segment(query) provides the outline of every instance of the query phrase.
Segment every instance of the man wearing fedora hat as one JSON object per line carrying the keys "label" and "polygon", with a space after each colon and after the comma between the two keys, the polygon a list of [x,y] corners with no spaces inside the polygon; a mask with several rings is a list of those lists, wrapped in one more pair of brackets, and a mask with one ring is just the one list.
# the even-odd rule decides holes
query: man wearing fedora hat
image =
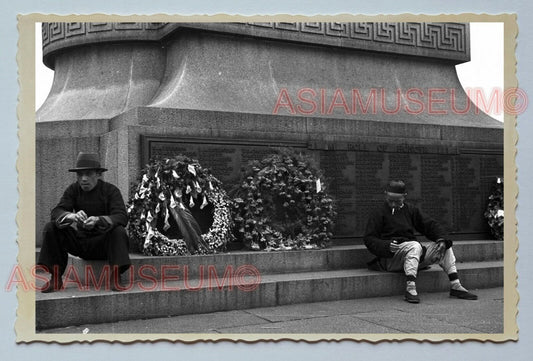
{"label": "man wearing fedora hat", "polygon": [[[456,259],[452,249],[452,241],[445,238],[443,230],[439,223],[422,213],[420,209],[409,203],[405,202],[406,190],[405,182],[399,180],[391,180],[387,186],[385,192],[385,202],[369,216],[364,238],[364,242],[368,250],[377,257],[368,264],[370,269],[396,272],[403,271],[406,276],[405,300],[411,303],[420,303],[416,288],[416,279],[418,270],[425,268],[432,264],[438,263],[446,273],[450,281],[450,296],[470,300],[476,300],[477,296],[471,293],[462,286],[459,280],[455,263]],[[415,236],[415,231],[421,233],[433,243],[422,245]]]}
{"label": "man wearing fedora hat", "polygon": [[89,260],[107,260],[111,266],[110,279],[110,285],[113,290],[119,291],[125,289],[120,286],[120,275],[130,267],[129,248],[128,238],[125,228],[127,221],[127,215],[125,205],[119,189],[115,186],[100,179],[102,172],[108,170],[100,165],[98,154],[80,152],[77,158],[76,166],[68,171],[77,173],[77,181],[68,186],[56,207],[51,210],[51,222],[47,223],[44,229],[44,236],[38,263],[46,268],[51,274],[51,278],[47,285],[41,291],[46,293],[62,290],[62,276],[66,269],[68,258],[68,253]]}

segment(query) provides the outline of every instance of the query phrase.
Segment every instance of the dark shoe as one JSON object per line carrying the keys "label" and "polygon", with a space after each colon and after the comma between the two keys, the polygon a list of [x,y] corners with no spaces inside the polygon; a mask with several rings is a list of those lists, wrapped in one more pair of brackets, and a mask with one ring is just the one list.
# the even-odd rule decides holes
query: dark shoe
{"label": "dark shoe", "polygon": [[110,280],[111,290],[117,292],[121,292],[126,290],[127,288],[122,284],[121,275],[119,272],[113,271],[111,274]]}
{"label": "dark shoe", "polygon": [[410,293],[407,291],[405,291],[404,298],[407,302],[412,303],[419,303],[420,301],[420,297],[419,299],[418,295],[414,295]]}
{"label": "dark shoe", "polygon": [[62,279],[60,278],[58,279],[52,278],[48,283],[46,287],[41,290],[42,293],[49,293],[62,290],[63,286]]}
{"label": "dark shoe", "polygon": [[367,266],[368,270],[375,271],[385,271],[385,270],[381,264],[380,259],[377,257],[367,263]]}
{"label": "dark shoe", "polygon": [[452,297],[456,297],[460,299],[471,300],[477,300],[478,298],[478,296],[467,291],[457,290],[451,289],[450,292],[450,296]]}

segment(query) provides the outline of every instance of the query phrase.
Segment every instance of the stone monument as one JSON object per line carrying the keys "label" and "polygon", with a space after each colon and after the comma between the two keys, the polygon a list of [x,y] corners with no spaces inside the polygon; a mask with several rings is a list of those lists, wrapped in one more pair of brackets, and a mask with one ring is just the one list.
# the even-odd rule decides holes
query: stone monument
{"label": "stone monument", "polygon": [[65,187],[73,181],[65,170],[73,165],[78,151],[98,152],[107,168],[106,179],[119,187],[125,199],[141,168],[154,156],[183,154],[196,158],[229,188],[239,181],[240,167],[252,159],[259,159],[281,145],[293,147],[314,157],[326,174],[332,195],[336,198],[339,216],[334,236],[336,240],[357,241],[362,235],[368,210],[382,200],[383,187],[389,178],[402,178],[409,184],[410,199],[416,202],[429,214],[442,221],[457,240],[488,237],[489,231],[483,216],[492,182],[503,175],[503,125],[483,113],[470,102],[457,77],[454,65],[470,60],[469,25],[461,23],[279,23],[43,23],[43,62],[55,71],[52,91],[36,115],[37,151],[36,177],[37,245],[43,226]]}

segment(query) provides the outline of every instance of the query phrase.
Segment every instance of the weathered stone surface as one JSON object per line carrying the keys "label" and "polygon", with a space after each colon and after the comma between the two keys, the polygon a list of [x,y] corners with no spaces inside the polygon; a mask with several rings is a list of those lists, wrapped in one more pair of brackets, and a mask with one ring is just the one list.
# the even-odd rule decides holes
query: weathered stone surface
{"label": "weathered stone surface", "polygon": [[[499,123],[481,113],[470,103],[457,78],[454,63],[469,60],[468,28],[465,24],[365,23],[315,25],[294,23],[289,28],[248,24],[177,24],[153,25],[146,23],[77,23],[45,23],[45,61],[56,70],[56,78],[50,96],[38,113],[37,121],[102,118],[110,118],[137,106],[149,106],[166,108],[215,110],[228,112],[322,117],[424,124],[442,124],[466,126],[499,127]],[[427,61],[432,56],[441,60]],[[358,37],[365,32],[367,38]]]}
{"label": "weathered stone surface", "polygon": [[[275,42],[202,32],[188,32],[179,35],[168,44],[167,66],[164,80],[158,92],[148,106],[168,108],[207,109],[231,112],[307,116],[412,123],[487,126],[499,126],[496,122],[483,115],[475,115],[473,106],[464,114],[460,114],[452,109],[467,109],[469,102],[458,80],[453,66],[445,62],[429,62],[414,58],[398,56],[390,57],[368,52],[359,52],[343,49],[312,47],[305,45]],[[416,89],[418,98],[414,100],[405,94],[410,89]],[[370,108],[366,109],[365,103],[370,99]]]}
{"label": "weathered stone surface", "polygon": [[[218,277],[221,282],[225,275],[247,273],[253,279],[257,276],[261,277],[266,275],[294,273],[316,271],[314,272],[348,269],[366,269],[368,261],[374,258],[362,244],[354,246],[335,246],[328,249],[318,250],[263,252],[239,251],[214,255],[192,256],[158,257],[143,256],[135,254],[131,256],[132,266],[128,272],[123,275],[123,280],[127,285],[132,282],[145,281],[150,277],[158,281],[166,277],[177,277],[181,280],[189,279],[192,284],[197,285],[199,279],[206,280],[210,277]],[[459,262],[480,262],[501,260],[503,256],[503,243],[499,241],[471,241],[456,241],[454,245],[454,252]],[[109,276],[110,269],[106,261],[87,261],[70,256],[67,274],[71,280],[80,280],[82,285],[91,288],[96,288],[100,280]]]}
{"label": "weathered stone surface", "polygon": [[[44,329],[91,323],[90,329],[95,332],[103,327],[96,324],[132,320],[264,307],[276,307],[295,304],[290,314],[277,312],[273,308],[250,312],[270,321],[286,321],[355,313],[364,320],[380,309],[375,303],[360,300],[368,297],[393,295],[399,298],[391,301],[399,311],[408,312],[411,308],[400,299],[403,292],[404,276],[400,273],[367,272],[365,262],[370,256],[363,246],[350,246],[314,251],[256,252],[240,252],[202,256],[176,257],[149,257],[133,256],[134,279],[124,277],[123,281],[128,290],[123,293],[110,292],[102,276],[103,262],[85,262],[72,257],[70,263],[73,268],[68,267],[69,281],[65,280],[66,290],[50,294],[36,293],[37,329]],[[472,290],[489,287],[500,287],[503,282],[503,269],[501,261],[503,254],[503,241],[457,241],[454,246],[455,253],[462,262],[457,264],[462,283]],[[449,283],[446,276],[437,265],[420,272],[417,285],[425,300],[419,307],[430,310],[451,307],[448,305],[439,306],[429,300],[433,297],[427,292],[448,291]],[[237,268],[242,265],[255,267],[261,274],[260,285],[256,290],[243,291],[235,277]],[[299,304],[320,301],[337,301],[337,303],[320,308],[321,313],[303,316]],[[474,327],[471,317],[455,317],[455,322],[464,327]],[[225,327],[244,326],[252,320],[247,318],[238,322],[225,324]],[[95,279],[89,281],[84,277],[89,266]],[[478,330],[493,330],[489,324],[476,326]],[[342,299],[350,299],[359,306],[343,304]],[[445,320],[445,316],[434,315],[436,320]],[[205,265],[205,273],[199,272],[200,265]],[[391,321],[383,319],[380,323],[386,326]],[[233,266],[233,271],[227,274],[228,266]],[[183,273],[186,265],[190,273]],[[206,271],[209,266],[214,267],[211,272]],[[167,266],[164,277],[161,271]]]}
{"label": "weathered stone surface", "polygon": [[[394,295],[401,295],[404,291],[404,275],[396,273],[373,272],[359,269],[322,272],[311,272],[263,276],[257,289],[245,292],[237,287],[230,288],[231,280],[226,280],[226,284],[222,288],[206,284],[196,290],[187,289],[182,281],[170,281],[166,283],[159,283],[154,290],[143,290],[137,283],[133,289],[118,293],[104,290],[94,291],[79,290],[75,284],[70,284],[64,291],[50,294],[37,294],[36,307],[36,328],[41,329],[91,323],[115,322],[140,318],[153,318],[196,313],[203,313],[292,304]],[[458,268],[461,275],[461,280],[472,289],[479,288],[501,287],[503,283],[503,267],[501,262],[461,263]],[[433,268],[418,275],[417,286],[419,292],[430,292],[445,291],[449,290],[449,282],[445,274],[440,270]],[[194,286],[198,283],[191,281]]]}
{"label": "weathered stone surface", "polygon": [[73,120],[108,119],[134,107],[147,104],[159,87],[164,68],[164,59],[161,47],[153,43],[125,43],[121,44],[101,44],[97,46],[86,46],[58,54],[54,61],[55,70],[52,88],[46,100],[37,112],[35,119],[39,122],[65,120]]}

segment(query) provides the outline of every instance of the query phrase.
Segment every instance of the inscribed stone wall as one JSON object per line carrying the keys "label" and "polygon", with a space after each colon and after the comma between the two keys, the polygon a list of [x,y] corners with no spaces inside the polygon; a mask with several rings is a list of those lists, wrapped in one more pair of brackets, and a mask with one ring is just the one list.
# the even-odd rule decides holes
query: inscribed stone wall
{"label": "inscribed stone wall", "polygon": [[[338,238],[362,237],[369,212],[383,201],[383,189],[389,179],[402,179],[406,182],[409,201],[419,205],[425,213],[438,220],[453,234],[461,235],[486,234],[488,230],[483,217],[491,187],[496,178],[503,176],[503,154],[487,154],[480,149],[477,153],[470,149],[467,154],[462,154],[457,148],[435,147],[420,147],[367,144],[357,147],[337,144],[331,149],[311,149],[304,144],[295,143],[293,146],[317,160],[329,184],[328,192],[334,197],[337,206],[338,216],[334,234]],[[239,181],[241,168],[251,160],[259,160],[273,152],[272,148],[267,144],[255,144],[243,142],[219,141],[215,145],[207,140],[196,140],[194,144],[183,140],[162,137],[154,138],[147,137],[143,141],[147,143],[142,159],[145,164],[150,157],[183,154],[199,160],[200,164],[211,169],[214,175],[224,183],[224,187],[229,190]]]}

